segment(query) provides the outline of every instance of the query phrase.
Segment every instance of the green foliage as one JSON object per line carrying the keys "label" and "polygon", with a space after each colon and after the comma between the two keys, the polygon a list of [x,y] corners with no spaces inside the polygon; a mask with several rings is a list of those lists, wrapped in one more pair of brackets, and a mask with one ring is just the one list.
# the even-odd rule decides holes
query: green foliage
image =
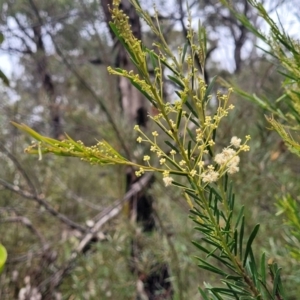
{"label": "green foliage", "polygon": [[0,273],[1,273],[4,267],[5,263],[7,259],[7,252],[5,248],[1,243],[0,246]]}
{"label": "green foliage", "polygon": [[298,261],[300,261],[300,251],[299,247],[300,243],[300,220],[299,205],[296,200],[295,200],[289,195],[287,195],[283,198],[278,200],[277,206],[279,210],[276,215],[284,215],[286,220],[285,222],[287,226],[288,230],[286,236],[288,244],[288,248],[292,257]]}
{"label": "green foliage", "polygon": [[[214,76],[207,87],[195,63],[197,57],[204,68],[208,36],[201,26],[194,32],[190,23],[188,38],[177,51],[174,40],[181,44],[178,31],[168,33],[169,42],[162,35],[163,26],[159,13],[153,19],[135,2],[136,9],[151,29],[155,38],[154,47],[151,40],[144,44],[132,35],[124,16],[120,13],[111,24],[111,28],[128,52],[137,69],[131,72],[111,67],[110,73],[128,78],[158,111],[147,129],[136,128],[133,132],[118,113],[116,77],[106,75],[100,67],[89,66],[82,62],[100,53],[111,62],[113,56],[107,45],[101,45],[102,36],[88,35],[88,29],[92,27],[80,8],[89,8],[88,18],[98,20],[98,1],[59,1],[55,4],[45,1],[37,1],[43,13],[51,23],[43,27],[46,32],[53,25],[56,42],[68,61],[74,63],[66,72],[62,56],[46,55],[55,84],[64,99],[63,104],[65,125],[64,130],[70,135],[64,140],[54,140],[43,135],[49,131],[47,108],[40,113],[32,112],[36,105],[47,106],[44,95],[38,95],[34,60],[24,55],[20,62],[26,70],[26,75],[16,81],[21,100],[13,104],[7,101],[1,117],[1,142],[17,157],[37,188],[36,199],[46,199],[58,212],[83,225],[94,220],[95,213],[103,211],[124,194],[124,165],[134,169],[139,177],[145,172],[155,172],[157,180],[149,192],[154,197],[158,219],[162,219],[161,233],[134,235],[140,228],[128,228],[129,219],[109,222],[102,231],[107,233],[105,241],[98,242],[87,254],[79,257],[69,277],[66,276],[60,288],[64,298],[109,299],[131,299],[136,290],[136,276],[129,272],[129,241],[134,238],[143,246],[138,263],[141,274],[151,272],[155,262],[168,264],[175,292],[174,299],[198,299],[200,293],[203,299],[297,299],[299,293],[298,248],[298,202],[299,186],[295,180],[297,161],[282,148],[275,134],[265,129],[268,124],[263,114],[273,113],[268,119],[281,135],[291,151],[296,150],[297,136],[288,131],[297,128],[297,107],[292,102],[286,85],[284,94],[278,95],[279,76],[273,74],[264,81],[263,70],[270,68],[262,57],[253,67],[245,65],[233,90],[257,105],[243,102],[233,93],[215,92],[220,79]],[[1,148],[1,177],[12,183],[9,190],[1,190],[1,220],[9,221],[12,214],[26,215],[51,244],[49,254],[57,253],[55,264],[39,253],[44,244],[43,239],[22,226],[1,224],[0,232],[11,259],[1,278],[1,298],[9,290],[8,299],[18,298],[13,292],[21,288],[25,277],[29,276],[39,284],[70,258],[78,245],[78,234],[45,212],[45,208],[24,198],[32,190],[20,170],[12,163],[14,156],[5,156],[7,152]],[[21,15],[29,24],[36,24],[36,17],[22,1],[16,1],[12,15]],[[274,198],[281,199],[287,190],[294,196],[285,196],[279,203],[280,215],[286,216],[287,228],[283,235],[280,218],[274,218]],[[270,39],[254,28],[248,18],[237,15],[244,24],[265,41],[275,46],[277,38],[284,38],[279,34]],[[252,152],[242,153],[248,148],[235,148],[229,137],[250,135],[252,139],[243,145],[250,146]],[[31,126],[14,124],[38,141],[32,144],[7,123],[11,119]],[[73,17],[61,20],[56,24],[54,16],[70,9]],[[30,143],[28,151],[38,155],[39,161],[35,156],[21,155],[20,146]],[[164,93],[168,83],[176,90],[168,103]],[[121,140],[115,138],[116,128],[120,130],[120,136],[129,147],[130,158]],[[265,96],[261,96],[260,80],[269,83]],[[88,81],[88,85],[69,71],[73,69]],[[107,114],[112,112],[117,125],[114,129]],[[294,56],[288,48],[284,48],[287,58]],[[218,154],[231,154],[226,162]],[[20,274],[16,282],[12,275],[16,269]],[[59,157],[45,157],[45,153],[53,153]],[[292,87],[296,90],[297,84],[289,79]],[[26,191],[22,198],[17,188]],[[77,163],[68,155],[84,161]],[[256,96],[243,90],[255,90]],[[283,75],[287,74],[282,66],[279,70]],[[234,110],[228,109],[231,104],[236,105]],[[188,213],[192,221],[186,224]],[[24,265],[24,256],[30,257]],[[90,95],[91,87],[97,92]],[[2,95],[1,105],[6,97]],[[221,72],[217,69],[210,73]]]}
{"label": "green foliage", "polygon": [[[270,35],[266,35],[260,31],[244,16],[235,11],[232,7],[229,6],[239,21],[258,37],[260,41],[262,41],[267,45],[262,50],[266,52],[271,58],[274,63],[279,64],[278,71],[284,78],[283,85],[285,93],[276,99],[271,99],[267,96],[258,97],[255,93],[252,95],[236,87],[236,92],[248,100],[258,105],[267,111],[272,113],[274,118],[267,118],[272,127],[278,132],[291,151],[299,156],[299,142],[292,137],[287,131],[300,131],[300,83],[300,49],[298,41],[293,39],[283,28],[279,19],[279,25],[271,18],[262,4],[254,0],[250,0],[251,5],[257,10],[260,16],[266,23],[269,27],[270,31]],[[275,118],[279,119],[283,123],[279,123]]]}
{"label": "green foliage", "polygon": [[[285,299],[279,268],[276,262],[270,261],[266,262],[265,254],[258,260],[253,244],[257,236],[260,225],[256,224],[250,233],[246,232],[246,220],[243,207],[237,210],[235,206],[236,201],[231,181],[228,176],[239,171],[240,153],[249,150],[248,142],[250,137],[246,136],[245,142],[234,136],[228,145],[220,153],[216,147],[218,139],[217,135],[221,120],[233,109],[233,105],[228,105],[230,93],[223,95],[217,91],[217,105],[211,104],[212,94],[215,83],[215,77],[207,87],[195,66],[195,59],[198,58],[203,68],[205,63],[206,38],[203,28],[199,27],[198,32],[194,32],[190,23],[187,39],[191,46],[188,51],[186,46],[180,48],[176,57],[167,44],[161,32],[156,11],[156,24],[137,2],[133,2],[136,9],[146,22],[157,38],[154,49],[147,49],[131,32],[127,17],[118,7],[119,2],[115,1],[112,10],[113,21],[111,28],[124,46],[137,69],[137,73],[120,69],[108,68],[111,74],[126,77],[152,104],[158,111],[158,115],[151,118],[157,126],[157,131],[153,131],[151,138],[136,125],[134,129],[138,132],[137,143],[143,143],[153,154],[143,156],[144,164],[135,163],[124,158],[105,141],[89,148],[79,141],[75,142],[69,137],[62,142],[42,136],[26,126],[14,123],[18,128],[28,133],[39,142],[26,149],[30,153],[39,154],[41,159],[43,153],[51,153],[58,155],[78,157],[93,164],[103,165],[110,164],[124,164],[136,168],[136,176],[142,176],[145,172],[152,171],[162,174],[162,179],[166,187],[173,185],[181,191],[190,207],[191,218],[196,225],[195,230],[199,237],[193,242],[200,254],[197,258],[199,267],[217,276],[222,284],[220,287],[207,284],[205,289],[199,289],[203,299]],[[176,86],[176,100],[171,104],[163,98],[163,68],[167,68],[170,73],[169,78]],[[149,75],[148,60],[153,65],[155,75],[153,80]]]}
{"label": "green foliage", "polygon": [[[260,16],[266,23],[270,30],[270,35],[266,35],[257,30],[247,19],[232,8],[231,9],[240,22],[266,44],[262,49],[278,67],[278,71],[284,78],[282,85],[285,92],[276,99],[270,99],[269,95],[258,97],[256,94],[252,95],[238,88],[235,91],[249,101],[257,104],[273,116],[265,118],[271,124],[272,128],[278,133],[289,150],[300,158],[300,143],[299,139],[300,121],[300,72],[300,53],[299,42],[291,37],[284,29],[279,19],[278,24],[271,18],[262,4],[254,0],[250,0],[251,5],[259,12]],[[294,198],[288,194],[281,198],[277,202],[277,206],[279,210],[277,215],[283,215],[287,226],[284,235],[291,257],[299,262],[299,211],[300,207],[299,200]],[[270,269],[273,275],[271,276],[276,276],[277,269]]]}

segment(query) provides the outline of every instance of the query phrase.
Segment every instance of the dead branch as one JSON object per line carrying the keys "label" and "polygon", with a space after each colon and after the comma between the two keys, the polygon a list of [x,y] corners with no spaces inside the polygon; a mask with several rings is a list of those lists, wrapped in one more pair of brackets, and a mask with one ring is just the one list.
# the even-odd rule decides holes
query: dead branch
{"label": "dead branch", "polygon": [[115,217],[121,212],[124,205],[135,195],[144,189],[154,176],[153,173],[148,173],[139,179],[136,183],[132,184],[130,190],[125,194],[123,198],[114,202],[111,206],[107,208],[95,218],[97,220],[95,224],[90,231],[85,234],[81,239],[80,243],[73,251],[68,261],[57,271],[51,276],[42,282],[38,287],[39,291],[47,290],[43,293],[46,294],[54,290],[61,284],[64,279],[71,271],[76,265],[76,260],[80,254],[82,254],[87,245],[91,243],[92,239],[98,234],[103,225],[110,221]]}
{"label": "dead branch", "polygon": [[22,175],[27,183],[32,193],[36,195],[37,193],[36,189],[34,185],[26,171],[16,157],[5,147],[3,143],[0,142],[0,150],[7,155],[7,156],[14,164],[18,170]]}
{"label": "dead branch", "polygon": [[9,217],[4,219],[0,219],[0,222],[3,223],[11,223],[9,222],[17,223],[15,222],[21,223],[27,227],[32,233],[38,237],[42,245],[46,245],[46,241],[42,234],[33,226],[31,221],[26,217],[20,216],[16,216],[12,217]]}
{"label": "dead branch", "polygon": [[5,188],[27,199],[33,200],[43,207],[52,215],[58,219],[62,222],[67,225],[73,229],[76,229],[83,233],[87,232],[87,228],[73,221],[67,217],[63,214],[60,213],[56,210],[45,200],[45,196],[42,194],[32,194],[29,192],[23,190],[18,186],[13,185],[0,178],[0,184]]}

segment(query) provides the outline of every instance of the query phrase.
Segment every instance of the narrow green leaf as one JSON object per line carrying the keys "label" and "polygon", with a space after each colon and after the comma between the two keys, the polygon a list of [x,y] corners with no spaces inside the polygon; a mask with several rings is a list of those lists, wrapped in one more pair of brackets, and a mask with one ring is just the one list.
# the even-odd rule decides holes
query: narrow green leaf
{"label": "narrow green leaf", "polygon": [[[208,217],[202,214],[199,210],[194,207],[194,208],[190,210],[190,213],[196,216],[202,218],[200,219],[204,219],[208,220]],[[198,218],[194,218],[196,217],[190,215],[189,217],[197,224],[201,225],[202,226],[203,224],[203,220],[202,222],[198,221]],[[207,227],[212,226],[210,225],[206,224]]]}
{"label": "narrow green leaf", "polygon": [[234,210],[235,198],[235,194],[232,194],[231,196],[230,205],[230,209],[233,210]]}
{"label": "narrow green leaf", "polygon": [[259,279],[260,284],[262,285],[264,289],[261,288],[262,297],[263,296],[265,297],[262,299],[273,299],[271,294],[268,288],[266,283],[263,282]]}
{"label": "narrow green leaf", "polygon": [[175,172],[177,171],[170,171],[170,174],[175,174],[183,176],[186,176],[186,174],[182,173],[181,167],[178,165],[177,164],[173,159],[169,157],[165,157],[168,161],[170,163],[180,171],[177,173]]}
{"label": "narrow green leaf", "polygon": [[201,201],[201,200],[198,195],[197,195],[192,191],[186,190],[186,192],[189,196],[193,197],[193,198],[198,200]]}
{"label": "narrow green leaf", "polygon": [[151,51],[147,51],[148,54],[152,65],[153,70],[155,70],[155,69],[157,66],[157,60]]}
{"label": "narrow green leaf", "polygon": [[239,237],[239,251],[240,259],[242,259],[243,249],[243,245],[244,229],[244,225],[245,219],[243,215],[241,221],[242,222],[241,225]]}
{"label": "narrow green leaf", "polygon": [[191,157],[191,147],[192,143],[190,140],[188,143],[188,158],[190,161]]}
{"label": "narrow green leaf", "polygon": [[238,232],[236,228],[234,232],[234,236],[233,251],[235,256],[237,255],[238,249]]}
{"label": "narrow green leaf", "polygon": [[[223,264],[234,271],[236,270],[234,266],[232,265],[230,261],[227,261],[214,253],[215,252],[209,252],[209,251],[206,247],[202,246],[198,243],[194,241],[191,242],[196,246],[196,247],[208,255],[206,256],[208,257],[210,256],[216,259]],[[239,278],[241,278],[240,276]]]}
{"label": "narrow green leaf", "polygon": [[249,239],[248,239],[245,251],[245,254],[243,262],[243,265],[244,267],[247,261],[248,255],[251,250],[251,247],[252,243],[256,236],[258,232],[260,225],[261,224],[257,224],[254,228],[251,234],[250,235]]}
{"label": "narrow green leaf", "polygon": [[[194,116],[196,117],[197,120],[198,118],[198,116],[196,112],[192,106],[187,100],[185,103],[186,105]],[[199,123],[198,126],[199,127],[200,127]]]}
{"label": "narrow green leaf", "polygon": [[212,265],[206,261],[198,257],[197,260],[199,260],[201,262],[198,266],[203,269],[205,269],[213,273],[215,273],[223,276],[227,276],[227,274],[222,270]]}
{"label": "narrow green leaf", "polygon": [[217,129],[214,129],[213,132],[212,140],[215,142],[216,141],[216,137]]}
{"label": "narrow green leaf", "polygon": [[217,188],[216,188],[212,185],[209,186],[209,187],[211,190],[213,194],[214,194],[217,199],[217,200],[221,202],[222,198],[222,197]]}
{"label": "narrow green leaf", "polygon": [[194,230],[201,232],[202,234],[207,236],[211,234],[212,234],[212,232],[211,228],[207,228],[206,226],[203,226],[199,227],[194,227]]}
{"label": "narrow green leaf", "polygon": [[182,176],[186,177],[187,176],[184,172],[183,174],[182,171],[171,170],[170,173],[170,174],[179,175],[177,176]]}
{"label": "narrow green leaf", "polygon": [[228,178],[228,174],[226,173],[224,177],[224,181],[223,179],[224,183],[224,191],[227,192]]}
{"label": "narrow green leaf", "polygon": [[239,213],[236,223],[235,228],[238,228],[240,220],[242,219],[244,211],[244,206],[242,206]]}
{"label": "narrow green leaf", "polygon": [[[232,200],[232,192],[233,188],[232,181],[229,186],[229,190],[227,194],[227,196],[230,208],[233,209],[231,208],[232,204],[231,202]],[[227,172],[226,175],[228,176]]]}
{"label": "narrow green leaf", "polygon": [[180,81],[181,80],[173,76],[169,75],[168,74],[168,78],[172,81],[182,89],[184,89],[184,84]]}
{"label": "narrow green leaf", "polygon": [[172,185],[173,185],[183,188],[187,188],[185,186],[175,181],[172,181]]}
{"label": "narrow green leaf", "polygon": [[195,137],[191,131],[187,126],[186,128],[188,133],[193,142],[196,143],[196,141]]}
{"label": "narrow green leaf", "polygon": [[218,296],[218,292],[213,290],[214,289],[210,289],[211,293],[214,293],[212,294],[216,297],[215,298],[214,300],[216,299],[217,300],[224,300],[224,298],[219,295]]}
{"label": "narrow green leaf", "polygon": [[138,89],[138,91],[144,95],[151,103],[154,107],[157,107],[156,101],[144,90],[142,88],[140,85],[132,80],[130,80],[131,84]]}
{"label": "narrow green leaf", "polygon": [[250,265],[253,276],[253,280],[255,281],[256,284],[258,281],[258,272],[255,258],[253,252],[252,247],[250,247],[249,258],[250,256],[250,263],[251,263]]}
{"label": "narrow green leaf", "polygon": [[173,68],[166,60],[160,60],[162,64],[163,64],[176,75],[179,76],[180,76],[180,73]]}
{"label": "narrow green leaf", "polygon": [[261,257],[260,266],[260,270],[261,280],[265,285],[266,281],[266,257],[265,252],[264,252]]}
{"label": "narrow green leaf", "polygon": [[194,87],[195,83],[195,69],[193,65],[192,64],[192,69],[191,73],[192,75],[190,80],[191,84],[191,88],[190,93],[191,94],[194,92],[196,92]]}
{"label": "narrow green leaf", "polygon": [[215,247],[219,248],[221,252],[223,250],[222,246],[218,243],[214,241],[209,237],[209,238],[204,237],[203,239],[202,237],[202,240],[208,243],[209,244],[210,244]]}
{"label": "narrow green leaf", "polygon": [[210,299],[204,291],[199,287],[198,290],[203,298],[203,300],[210,300]]}
{"label": "narrow green leaf", "polygon": [[176,126],[177,130],[179,127],[181,122],[182,114],[182,109],[180,109],[177,115]]}
{"label": "narrow green leaf", "polygon": [[220,217],[218,206],[218,201],[216,196],[215,198],[213,210],[213,214],[215,215],[217,224],[221,223],[219,221],[219,215]]}
{"label": "narrow green leaf", "polygon": [[216,79],[217,79],[217,75],[213,77],[209,85],[206,90],[203,100],[203,101],[205,104],[208,100],[208,96],[210,95],[215,83]]}
{"label": "narrow green leaf", "polygon": [[209,187],[209,195],[208,199],[209,201],[208,202],[210,208],[212,205],[213,194],[213,190]]}
{"label": "narrow green leaf", "polygon": [[229,275],[225,278],[229,280],[239,281],[243,279],[244,278],[238,275]]}
{"label": "narrow green leaf", "polygon": [[279,293],[282,297],[282,299],[286,299],[285,291],[283,287],[282,282],[280,275],[281,268],[277,271],[279,272],[279,276],[278,287]]}
{"label": "narrow green leaf", "polygon": [[[231,227],[231,221],[233,214],[233,213],[231,210],[226,221],[226,225],[225,226],[224,231],[230,231]],[[225,220],[225,217],[224,218]]]}
{"label": "narrow green leaf", "polygon": [[[226,284],[229,288],[239,294],[240,297],[243,295],[245,296],[250,294],[251,295],[248,290],[243,287],[243,283],[241,279],[240,277],[239,279],[235,280],[237,282],[230,282],[230,281],[226,279],[221,281]],[[239,300],[242,299],[240,298],[239,298]]]}
{"label": "narrow green leaf", "polygon": [[187,40],[184,46],[181,60],[182,64],[184,63],[187,50],[189,43]]}
{"label": "narrow green leaf", "polygon": [[237,292],[232,287],[227,281],[226,284],[231,291],[232,292],[232,296],[235,297],[236,300],[239,300],[239,296]]}
{"label": "narrow green leaf", "polygon": [[32,129],[28,126],[22,123],[23,124],[19,124],[15,122],[11,121],[12,126],[13,125],[24,132],[25,132],[34,138],[38,141],[43,142],[50,145],[54,146],[57,144],[59,144],[61,146],[68,146],[68,144],[64,143],[64,142],[47,137],[41,135]]}
{"label": "narrow green leaf", "polygon": [[[219,288],[214,288],[210,291],[217,293],[219,293],[223,295],[232,296],[239,300],[240,299],[237,294],[237,292],[232,290],[233,289]],[[224,298],[220,298],[223,300],[224,300]]]}
{"label": "narrow green leaf", "polygon": [[198,127],[200,126],[199,123],[193,118],[191,117],[188,119]]}
{"label": "narrow green leaf", "polygon": [[[279,293],[280,293],[279,285],[280,281],[280,272],[281,268],[277,268],[277,265],[275,264],[271,267],[275,267],[273,269],[274,275],[273,286],[272,295],[275,299],[275,296]],[[273,266],[275,265],[276,267]]]}
{"label": "narrow green leaf", "polygon": [[[193,222],[203,227],[208,228],[211,230],[213,230],[213,226],[208,224],[203,223],[203,221],[202,222],[198,221],[198,218],[195,218],[196,217],[192,218]],[[196,213],[195,211],[194,213],[196,216],[201,218],[202,220],[204,219],[208,220],[208,218],[204,215],[198,212]]]}
{"label": "narrow green leaf", "polygon": [[180,152],[177,148],[177,147],[173,145],[173,144],[168,141],[164,141],[165,143],[166,144],[172,149],[176,151],[176,153],[180,153]]}

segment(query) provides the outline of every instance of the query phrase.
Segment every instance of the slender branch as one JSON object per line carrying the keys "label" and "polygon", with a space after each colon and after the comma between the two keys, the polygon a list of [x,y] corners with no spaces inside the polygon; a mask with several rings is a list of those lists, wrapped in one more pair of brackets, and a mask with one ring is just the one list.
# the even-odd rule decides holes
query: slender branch
{"label": "slender branch", "polygon": [[26,29],[27,29],[29,28],[25,28],[22,24],[18,17],[18,15],[15,15],[14,18],[17,24],[22,31],[25,35],[26,36],[33,42],[34,41],[34,37],[29,34]]}
{"label": "slender branch", "polygon": [[24,54],[22,55],[28,54],[32,54],[32,51],[19,49],[13,48],[9,46],[5,48],[0,48],[1,53],[2,52],[13,53]]}
{"label": "slender branch", "polygon": [[53,275],[49,277],[41,283],[38,288],[41,292],[43,290],[49,285],[48,291],[50,288],[53,290],[59,286],[67,275],[71,272],[75,265],[76,260],[86,247],[99,232],[101,228],[105,224],[111,220],[115,217],[121,212],[124,205],[135,195],[145,188],[152,178],[154,176],[153,173],[147,173],[138,181],[131,186],[130,190],[126,193],[122,199],[115,201],[113,205],[104,210],[102,213],[95,217],[97,221],[90,231],[85,234],[82,238],[78,246],[73,251],[68,261],[57,271]]}
{"label": "slender branch", "polygon": [[[12,38],[19,38],[22,43],[22,45],[24,45],[26,50],[23,50],[24,52],[26,51],[26,53],[30,54],[34,53],[33,52],[31,48],[28,44],[28,41],[24,38],[26,37],[21,36],[21,34],[14,32],[14,30],[10,28],[9,28],[5,31],[9,33],[14,37]],[[13,47],[9,46],[8,49],[12,48],[13,50]],[[15,47],[15,42],[13,42],[12,43]],[[10,41],[7,43],[11,44]],[[23,51],[22,50],[20,51],[19,49],[19,52]],[[32,41],[32,39],[29,40]]]}
{"label": "slender branch", "polygon": [[[89,31],[89,34],[92,39],[96,39],[96,40],[98,43],[98,49],[102,49],[103,52],[106,48],[101,39],[98,28],[96,27],[95,22],[93,22],[91,21],[90,23],[93,29],[93,31],[97,34],[91,35]],[[83,9],[85,16],[89,19],[87,20],[92,20],[93,15],[92,14],[87,8],[86,2],[82,0],[79,0],[79,2],[81,6]],[[108,67],[109,63],[108,61],[111,55],[109,52],[108,54],[106,50],[105,52],[101,58],[96,58],[101,60],[101,64],[107,64]]]}
{"label": "slender branch", "polygon": [[31,222],[27,217],[20,216],[17,216],[13,217],[9,217],[4,219],[0,219],[1,224],[2,223],[5,223],[18,222],[23,224],[24,225],[33,233],[38,237],[42,244],[43,245],[47,244],[46,243],[46,241],[42,234],[33,226]]}
{"label": "slender branch", "polygon": [[65,193],[66,197],[71,199],[94,210],[99,211],[103,210],[103,206],[97,205],[92,202],[85,199],[79,196],[70,190],[68,190],[67,186],[64,184],[60,178],[56,178],[55,183],[56,181],[56,184],[63,188],[65,191]]}
{"label": "slender branch", "polygon": [[35,257],[35,258],[44,254],[45,252],[45,250],[43,246],[42,248],[36,251],[29,251],[25,254],[20,255],[16,257],[8,257],[7,264],[15,264],[27,262],[33,258],[31,257]]}
{"label": "slender branch", "polygon": [[151,180],[153,176],[153,173],[148,173],[143,176],[140,180],[135,183],[131,185],[131,187],[121,200],[114,201],[114,204],[106,209],[100,214],[95,218],[97,220],[95,224],[92,228],[82,239],[76,250],[79,254],[91,240],[100,229],[103,225],[116,216],[121,212],[124,205],[127,202],[135,195],[141,191]]}
{"label": "slender branch", "polygon": [[[179,20],[182,28],[182,32],[185,39],[188,35],[188,31],[185,25],[184,20],[185,16],[183,8],[183,2],[182,0],[178,0],[178,1],[180,16]],[[202,66],[200,61],[198,55],[195,54],[194,58],[197,65],[197,66],[202,73],[204,77],[206,84],[209,84],[209,76],[207,71],[205,67],[205,64]],[[209,55],[218,47],[214,46],[209,50]],[[191,42],[189,38],[188,41],[190,48],[191,46]],[[205,54],[208,59],[207,53],[205,53]]]}
{"label": "slender branch", "polygon": [[16,157],[5,147],[3,143],[0,142],[0,150],[7,155],[8,158],[14,163],[16,167],[23,176],[27,183],[32,193],[36,195],[37,193],[36,189],[34,185],[29,176]]}
{"label": "slender branch", "polygon": [[93,89],[71,64],[69,62],[66,58],[63,53],[58,46],[54,39],[53,35],[49,32],[48,33],[51,38],[58,55],[61,57],[64,63],[73,74],[77,78],[80,83],[91,95],[97,102],[100,106],[103,111],[106,115],[108,119],[108,120],[116,134],[119,141],[128,159],[131,160],[131,154],[126,144],[125,143],[124,139],[116,124],[114,119],[110,112],[108,110],[102,99],[97,95]]}
{"label": "slender branch", "polygon": [[[130,161],[131,155],[131,154],[117,126],[113,117],[109,111],[108,110],[102,99],[97,95],[93,89],[71,64],[69,62],[64,55],[62,51],[58,45],[57,44],[54,38],[52,33],[48,30],[47,29],[47,33],[50,37],[57,53],[62,59],[64,63],[72,73],[76,76],[79,81],[92,96],[99,104],[102,110],[103,110],[107,117],[113,129],[114,130],[121,145],[126,154],[127,157]],[[33,0],[28,0],[36,15],[41,25],[43,21],[39,13],[39,11],[36,5]]]}
{"label": "slender branch", "polygon": [[55,210],[45,199],[45,197],[43,194],[35,195],[30,193],[26,191],[21,190],[19,186],[16,186],[11,184],[0,178],[0,184],[7,189],[27,199],[33,200],[43,207],[51,214],[70,227],[74,229],[76,229],[83,233],[85,233],[88,229],[85,227],[73,221],[64,215]]}
{"label": "slender branch", "polygon": [[[23,30],[32,29],[33,27],[40,26],[44,26],[49,25],[54,23],[55,24],[73,17],[81,17],[81,11],[77,11],[75,12],[71,10],[57,15],[52,15],[50,18],[52,19],[43,20],[43,21],[42,25],[40,22],[30,22],[30,24],[22,25],[20,26],[16,19],[16,22],[21,29]],[[19,28],[15,27],[13,28],[9,28],[1,30],[2,33],[4,34],[8,32],[12,32],[11,33],[19,31]],[[29,36],[31,40],[33,38]],[[28,36],[28,33],[25,35]]]}

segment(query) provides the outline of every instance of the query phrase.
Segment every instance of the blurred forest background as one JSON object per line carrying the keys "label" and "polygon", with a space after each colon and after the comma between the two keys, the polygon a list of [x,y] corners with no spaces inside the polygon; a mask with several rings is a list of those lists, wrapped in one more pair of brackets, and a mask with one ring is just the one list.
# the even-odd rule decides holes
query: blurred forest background
{"label": "blurred forest background", "polygon": [[[10,87],[0,84],[0,240],[9,253],[8,261],[0,279],[0,299],[201,299],[197,289],[205,281],[212,283],[214,278],[199,270],[194,258],[198,251],[190,242],[197,237],[188,218],[188,206],[178,191],[172,188],[165,189],[161,181],[149,174],[137,182],[131,171],[123,167],[101,168],[68,158],[45,156],[40,160],[35,156],[24,154],[24,149],[32,140],[11,125],[10,121],[24,123],[43,134],[62,140],[66,134],[91,146],[101,139],[109,140],[124,156],[141,161],[145,150],[138,144],[132,128],[136,123],[152,131],[146,115],[156,113],[126,80],[107,75],[107,66],[116,66],[130,70],[134,67],[108,27],[110,17],[108,6],[112,0],[0,0],[0,32],[5,36],[0,48],[1,70],[9,77]],[[223,124],[219,132],[219,145],[228,145],[229,137],[251,135],[251,151],[242,157],[241,171],[235,178],[236,202],[247,207],[246,213],[251,225],[261,222],[261,230],[255,245],[283,267],[282,275],[288,289],[288,299],[296,299],[299,294],[300,271],[292,260],[284,260],[286,238],[281,217],[276,217],[276,199],[288,193],[299,200],[300,186],[297,181],[300,170],[296,157],[289,153],[276,133],[269,130],[265,117],[266,111],[234,94],[231,99],[236,108]],[[257,41],[218,0],[191,0],[188,5],[195,26],[200,21],[208,33],[207,64],[203,74],[208,84],[216,74],[247,91],[274,101],[282,94],[281,78],[275,61],[256,46]],[[155,0],[167,41],[175,50],[184,44],[187,31],[187,6],[185,0]],[[280,17],[287,31],[300,25],[300,5],[298,0],[263,1],[269,12]],[[148,46],[155,42],[151,33],[133,9],[128,0],[122,0],[122,8],[130,16],[133,32]],[[264,24],[246,0],[236,0],[233,5],[260,29],[264,30]],[[171,80],[165,92],[165,98],[172,102],[173,88]],[[142,7],[153,13],[152,1],[140,0]]]}

